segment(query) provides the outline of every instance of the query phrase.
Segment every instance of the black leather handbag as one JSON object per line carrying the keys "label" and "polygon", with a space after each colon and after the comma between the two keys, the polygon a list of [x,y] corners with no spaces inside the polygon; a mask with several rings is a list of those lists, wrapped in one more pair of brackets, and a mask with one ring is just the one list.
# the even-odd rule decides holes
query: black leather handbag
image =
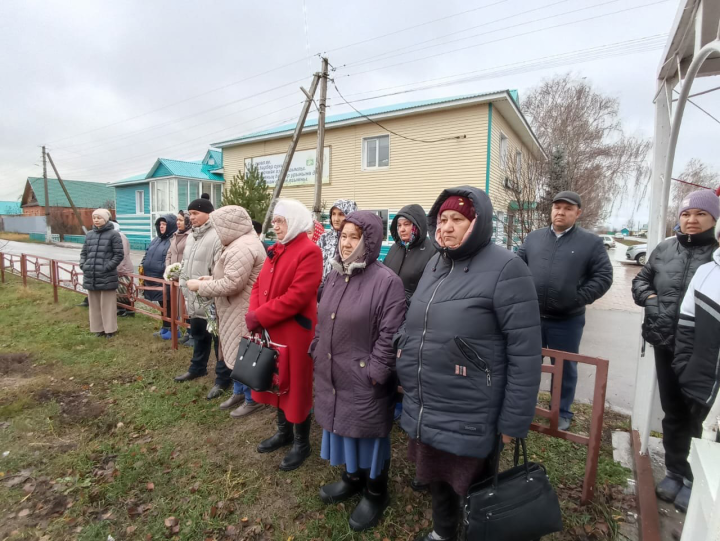
{"label": "black leather handbag", "polygon": [[277,350],[270,347],[270,341],[266,331],[263,336],[255,335],[243,337],[240,342],[234,367],[231,375],[232,379],[246,385],[251,389],[258,392],[266,392],[271,390],[273,386],[273,377],[277,372],[277,361],[279,354]]}
{"label": "black leather handbag", "polygon": [[[545,468],[540,464],[528,462],[525,439],[515,441],[514,467],[499,474],[499,459],[503,436],[499,436],[495,452],[493,476],[471,486],[465,503],[464,514],[464,523],[467,541],[533,541],[555,532],[561,531],[563,527],[558,498],[548,479]],[[519,451],[521,445],[525,464],[519,465]]]}

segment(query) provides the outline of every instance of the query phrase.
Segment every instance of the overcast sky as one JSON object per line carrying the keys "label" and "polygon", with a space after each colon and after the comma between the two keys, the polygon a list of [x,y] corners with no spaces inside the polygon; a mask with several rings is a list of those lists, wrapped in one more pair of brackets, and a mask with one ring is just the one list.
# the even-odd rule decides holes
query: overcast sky
{"label": "overcast sky", "polygon": [[[108,182],[148,171],[156,158],[199,159],[211,143],[294,120],[303,98],[297,86],[308,85],[319,64],[317,53],[327,51],[339,89],[349,101],[382,96],[355,103],[359,109],[385,104],[506,89],[518,89],[521,97],[544,78],[569,71],[588,79],[598,90],[619,98],[626,131],[648,138],[652,136],[655,80],[664,42],[678,8],[678,0],[443,0],[341,2],[328,0],[247,1],[131,0],[116,1],[44,0],[1,0],[0,5],[0,108],[0,200],[19,199],[27,176],[42,176],[40,145],[46,144],[64,178]],[[720,125],[688,105],[675,163],[677,175],[690,158],[697,157],[720,170],[717,144]],[[720,91],[696,98],[696,102],[720,118]],[[328,115],[348,111],[331,86]],[[697,81],[697,90],[718,86],[718,77]],[[615,218],[618,223],[628,221],[631,205],[624,205]],[[440,86],[474,71],[475,80]],[[630,51],[623,56],[597,58],[604,55]],[[637,217],[644,220],[648,210],[642,208]],[[392,95],[385,94],[420,88],[416,91]]]}

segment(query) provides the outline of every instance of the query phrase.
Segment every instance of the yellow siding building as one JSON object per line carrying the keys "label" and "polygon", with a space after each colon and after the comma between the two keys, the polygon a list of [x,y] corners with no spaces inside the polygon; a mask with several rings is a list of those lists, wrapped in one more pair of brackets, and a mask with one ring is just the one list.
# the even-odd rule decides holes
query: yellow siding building
{"label": "yellow siding building", "polygon": [[[406,204],[417,203],[428,211],[443,188],[466,184],[481,188],[489,194],[498,215],[505,213],[513,196],[504,186],[506,177],[503,160],[518,159],[521,155],[544,159],[544,151],[518,107],[516,91],[504,91],[494,93],[394,105],[365,111],[327,117],[325,140],[326,153],[322,194],[325,212],[337,198],[354,199],[361,209],[381,211],[385,220]],[[253,162],[258,165],[273,186],[273,171],[277,172],[289,145],[294,125],[283,127],[214,144],[223,150],[223,172],[226,182]],[[292,180],[286,181],[281,196],[298,199],[312,209],[314,194],[312,174],[317,137],[317,119],[306,122],[291,168]],[[382,127],[367,119],[380,123]]]}

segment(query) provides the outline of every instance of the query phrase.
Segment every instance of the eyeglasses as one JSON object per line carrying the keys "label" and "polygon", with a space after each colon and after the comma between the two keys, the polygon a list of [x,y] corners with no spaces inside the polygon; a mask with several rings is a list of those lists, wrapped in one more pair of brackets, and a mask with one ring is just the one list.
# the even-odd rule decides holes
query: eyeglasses
{"label": "eyeglasses", "polygon": [[271,222],[272,225],[282,225],[286,224],[286,222],[285,218],[281,217],[274,217]]}

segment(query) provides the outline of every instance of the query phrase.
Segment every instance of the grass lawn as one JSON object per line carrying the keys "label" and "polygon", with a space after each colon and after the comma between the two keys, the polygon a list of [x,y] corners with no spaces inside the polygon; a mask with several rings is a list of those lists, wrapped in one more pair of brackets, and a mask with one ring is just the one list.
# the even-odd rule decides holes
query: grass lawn
{"label": "grass lawn", "polygon": [[43,241],[34,240],[30,238],[29,234],[16,233],[10,232],[6,232],[2,231],[4,232],[0,232],[0,239],[4,240],[20,242],[43,243]]}
{"label": "grass lawn", "polygon": [[627,246],[631,246],[643,244],[646,244],[647,242],[646,240],[638,241],[639,240],[621,239],[614,239],[616,243],[618,243]]}
{"label": "grass lawn", "polygon": [[[32,281],[24,290],[18,277],[10,276],[0,291],[0,539],[105,541],[178,539],[191,541],[214,540],[409,540],[430,525],[430,496],[412,492],[408,485],[414,474],[406,458],[406,435],[393,429],[392,502],[381,525],[373,531],[354,535],[346,523],[355,502],[325,507],[318,497],[319,486],[339,478],[340,468],[331,468],[318,457],[321,431],[315,424],[312,433],[313,455],[300,470],[285,474],[277,469],[284,452],[261,456],[254,450],[258,442],[274,432],[274,413],[269,408],[242,420],[233,420],[204,397],[212,382],[210,377],[179,385],[171,377],[185,370],[191,353],[185,348],[173,353],[168,343],[151,337],[158,324],[147,318],[121,319],[119,335],[109,341],[89,334],[86,309],[75,306],[81,296],[61,290],[59,304],[53,304],[51,287]],[[586,452],[581,446],[532,433],[528,443],[532,460],[544,462],[561,499],[566,530],[550,539],[615,539],[619,523],[635,503],[621,491],[629,472],[612,462],[609,430],[628,427],[627,418],[607,413],[600,460],[596,502],[581,508],[579,501]],[[587,428],[589,408],[580,405],[576,419],[579,432]]]}

